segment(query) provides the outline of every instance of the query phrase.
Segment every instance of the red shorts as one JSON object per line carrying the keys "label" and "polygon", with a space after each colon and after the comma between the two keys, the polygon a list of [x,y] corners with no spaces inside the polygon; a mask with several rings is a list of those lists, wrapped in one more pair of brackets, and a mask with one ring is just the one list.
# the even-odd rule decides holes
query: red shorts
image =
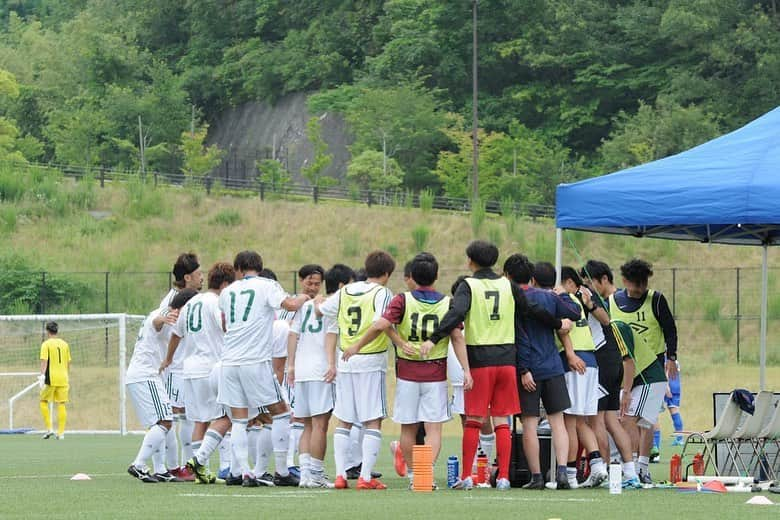
{"label": "red shorts", "polygon": [[517,383],[517,374],[515,366],[509,365],[503,366],[490,366],[471,369],[471,374],[474,382],[473,387],[470,391],[464,392],[464,405],[465,416],[484,417],[489,415],[495,417],[510,416],[521,412]]}

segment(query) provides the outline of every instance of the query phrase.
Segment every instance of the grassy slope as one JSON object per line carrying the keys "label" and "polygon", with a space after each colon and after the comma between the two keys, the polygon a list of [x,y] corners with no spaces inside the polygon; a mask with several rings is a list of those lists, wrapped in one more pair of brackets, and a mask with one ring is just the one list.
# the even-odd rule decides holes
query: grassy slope
{"label": "grassy slope", "polygon": [[[180,251],[195,250],[205,267],[218,260],[230,260],[238,250],[249,248],[260,251],[267,265],[279,273],[283,284],[292,291],[292,271],[304,263],[317,262],[327,266],[340,261],[357,267],[370,249],[383,248],[397,251],[400,264],[416,252],[411,230],[424,224],[431,232],[425,248],[437,255],[441,264],[440,287],[447,289],[454,278],[464,271],[464,246],[474,236],[468,214],[389,207],[376,207],[330,202],[313,205],[308,201],[261,201],[257,198],[209,197],[179,188],[158,188],[160,215],[141,219],[129,216],[139,212],[130,203],[123,186],[99,188],[96,209],[113,213],[109,219],[97,222],[85,211],[55,219],[20,220],[15,231],[0,236],[0,248],[34,258],[40,268],[57,271],[165,272]],[[674,267],[703,270],[680,273],[676,287],[679,296],[677,314],[691,318],[679,320],[681,358],[686,375],[684,405],[687,427],[705,427],[711,424],[710,392],[729,390],[737,386],[758,387],[758,372],[755,366],[734,367],[733,330],[727,342],[717,332],[717,320],[701,319],[701,300],[721,306],[723,314],[730,314],[733,289],[722,289],[731,276],[715,269],[738,266],[751,267],[760,265],[760,248],[744,248],[567,232],[563,263],[581,264],[580,256],[602,258],[615,267],[634,255],[651,260],[658,271],[653,284],[669,295],[671,291],[670,273],[662,269]],[[499,242],[503,258],[511,252],[522,251],[535,260],[554,260],[554,232],[552,222],[521,219],[514,223],[489,215],[479,236]],[[167,289],[167,276],[145,276],[141,285],[128,278],[119,301],[112,303],[113,309],[144,313],[158,302],[161,294]],[[743,349],[751,343],[754,359],[757,326],[745,326],[742,333]],[[240,223],[231,226],[217,222],[224,219],[238,212]],[[766,380],[780,382],[780,368],[772,368]],[[391,280],[392,289],[401,290],[401,277],[396,274]],[[755,279],[758,273],[754,271],[744,278]],[[770,341],[770,353],[779,350]]]}

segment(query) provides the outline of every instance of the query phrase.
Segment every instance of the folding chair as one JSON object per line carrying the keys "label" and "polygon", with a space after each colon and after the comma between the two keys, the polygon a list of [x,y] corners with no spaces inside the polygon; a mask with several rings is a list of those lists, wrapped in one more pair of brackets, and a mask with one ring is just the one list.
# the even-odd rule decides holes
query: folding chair
{"label": "folding chair", "polygon": [[716,477],[721,475],[717,462],[717,447],[722,444],[726,447],[729,461],[733,464],[736,456],[735,445],[733,436],[739,426],[742,411],[738,404],[734,401],[732,392],[714,428],[705,432],[690,432],[687,436],[682,450],[681,457],[685,457],[689,445],[700,446],[703,458],[705,473],[708,466],[712,464]]}
{"label": "folding chair", "polygon": [[[732,459],[733,467],[736,471],[745,475],[752,475],[761,463],[761,452],[760,433],[774,411],[773,406],[773,392],[762,391],[757,394],[754,403],[754,413],[746,419],[733,435],[736,457]],[[748,444],[751,448],[750,457],[746,463],[743,457],[742,448]]]}
{"label": "folding chair", "polygon": [[[780,402],[775,407],[775,408],[769,423],[766,426],[758,435],[758,449],[761,456],[758,461],[764,468],[769,478],[774,480],[780,477],[780,469],[777,464],[780,460]],[[769,443],[774,444],[775,450],[775,454],[771,463],[766,459],[765,452],[766,447]]]}

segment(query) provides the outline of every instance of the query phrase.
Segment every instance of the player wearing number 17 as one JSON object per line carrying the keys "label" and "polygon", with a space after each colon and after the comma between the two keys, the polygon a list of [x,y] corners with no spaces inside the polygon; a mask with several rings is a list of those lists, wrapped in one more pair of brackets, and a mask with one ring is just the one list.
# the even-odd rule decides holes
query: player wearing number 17
{"label": "player wearing number 17", "polygon": [[528,348],[528,339],[521,325],[523,316],[530,314],[551,328],[561,328],[561,321],[537,306],[528,302],[520,288],[507,279],[495,273],[492,269],[498,259],[498,249],[494,244],[476,239],[466,249],[467,265],[472,274],[459,285],[454,295],[451,307],[428,340],[421,345],[420,352],[425,355],[455,328],[464,323],[468,362],[473,380],[473,389],[464,395],[466,419],[462,443],[463,467],[461,478],[454,487],[458,489],[468,489],[472,487],[470,462],[474,459],[484,418],[491,414],[495,425],[496,447],[498,462],[497,489],[504,490],[509,489],[509,464],[511,449],[511,437],[508,424],[510,416],[520,412],[516,370],[517,348]]}
{"label": "player wearing number 17", "polygon": [[[289,438],[290,409],[283,399],[281,388],[272,368],[273,340],[272,330],[276,310],[282,308],[289,311],[297,311],[310,297],[304,294],[291,298],[276,281],[258,276],[263,269],[262,257],[255,251],[242,251],[235,257],[234,264],[236,281],[223,290],[219,298],[219,306],[224,316],[225,332],[217,402],[231,409],[232,426],[231,433],[234,456],[231,463],[231,474],[225,482],[231,484],[241,481],[246,486],[256,486],[257,482],[249,470],[247,427],[248,420],[256,414],[255,410],[264,406],[272,416],[273,449],[276,459],[277,477],[274,482],[278,485],[292,485],[292,479],[288,472],[286,462]],[[253,416],[249,416],[249,409],[253,410]]]}

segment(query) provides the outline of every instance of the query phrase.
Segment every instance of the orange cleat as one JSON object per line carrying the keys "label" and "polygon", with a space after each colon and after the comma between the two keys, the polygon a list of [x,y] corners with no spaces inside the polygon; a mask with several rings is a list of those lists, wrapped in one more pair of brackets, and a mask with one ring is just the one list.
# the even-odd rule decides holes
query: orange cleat
{"label": "orange cleat", "polygon": [[397,474],[401,477],[405,477],[407,474],[407,465],[402,452],[400,448],[399,442],[394,440],[395,441],[391,441],[390,446],[391,451],[394,457],[394,467]]}
{"label": "orange cleat", "polygon": [[373,477],[370,481],[366,481],[361,477],[359,477],[357,485],[357,490],[382,490],[387,489],[387,486],[377,479]]}
{"label": "orange cleat", "polygon": [[334,488],[337,489],[345,489],[349,488],[347,480],[344,476],[340,475],[338,475],[335,480],[334,484]]}
{"label": "orange cleat", "polygon": [[181,466],[176,473],[170,472],[180,479],[184,481],[193,482],[196,480],[196,476],[190,469],[185,466]]}

